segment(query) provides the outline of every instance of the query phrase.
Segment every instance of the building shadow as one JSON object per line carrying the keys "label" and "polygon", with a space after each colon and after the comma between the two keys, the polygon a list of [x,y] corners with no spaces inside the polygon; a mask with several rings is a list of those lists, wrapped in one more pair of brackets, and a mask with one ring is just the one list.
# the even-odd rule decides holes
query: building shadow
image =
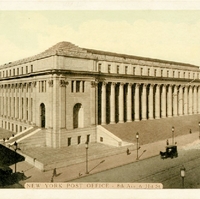
{"label": "building shadow", "polygon": [[25,188],[18,182],[31,178],[31,176],[25,176],[23,172],[15,172],[17,173],[1,174],[0,177],[0,188]]}

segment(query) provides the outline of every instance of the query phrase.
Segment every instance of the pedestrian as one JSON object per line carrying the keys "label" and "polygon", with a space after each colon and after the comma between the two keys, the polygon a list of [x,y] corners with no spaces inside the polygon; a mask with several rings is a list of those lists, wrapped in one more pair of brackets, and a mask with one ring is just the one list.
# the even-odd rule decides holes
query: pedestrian
{"label": "pedestrian", "polygon": [[192,131],[190,128],[190,133],[191,135]]}
{"label": "pedestrian", "polygon": [[51,178],[51,182],[53,182],[53,175]]}
{"label": "pedestrian", "polygon": [[54,168],[53,173],[53,177],[56,177],[57,176],[56,172],[56,168]]}
{"label": "pedestrian", "polygon": [[166,144],[169,145],[169,142],[167,138]]}
{"label": "pedestrian", "polygon": [[130,151],[128,147],[126,153],[127,151],[127,155],[130,155]]}

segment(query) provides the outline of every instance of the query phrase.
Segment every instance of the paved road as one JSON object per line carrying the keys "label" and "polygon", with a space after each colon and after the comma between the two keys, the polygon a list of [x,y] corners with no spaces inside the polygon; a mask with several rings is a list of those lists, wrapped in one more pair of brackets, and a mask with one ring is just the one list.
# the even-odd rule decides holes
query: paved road
{"label": "paved road", "polygon": [[163,160],[158,156],[157,156],[136,162],[123,166],[112,169],[102,172],[74,180],[74,182],[146,182],[163,183],[164,188],[182,188],[182,179],[180,175],[180,169],[183,164],[186,169],[186,174],[184,182],[184,188],[200,188],[200,149],[188,149],[186,150],[179,150],[179,158],[170,159],[170,158]]}

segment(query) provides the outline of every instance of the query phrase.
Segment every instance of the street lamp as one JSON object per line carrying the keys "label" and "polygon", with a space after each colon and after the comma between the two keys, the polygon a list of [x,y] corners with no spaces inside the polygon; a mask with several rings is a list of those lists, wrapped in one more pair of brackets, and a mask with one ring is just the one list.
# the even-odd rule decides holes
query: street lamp
{"label": "street lamp", "polygon": [[18,148],[18,143],[15,141],[13,145],[14,145],[15,157],[15,174],[16,172],[17,163],[16,156],[16,152]]}
{"label": "street lamp", "polygon": [[186,170],[183,164],[180,170],[180,174],[182,178],[182,188],[184,188],[184,184],[185,170]]}
{"label": "street lamp", "polygon": [[174,126],[172,126],[172,144],[174,144],[174,130],[175,130]]}
{"label": "street lamp", "polygon": [[136,160],[139,160],[138,154],[139,146],[139,141],[138,143],[139,137],[139,133],[137,131],[136,135],[137,145],[137,156]]}
{"label": "street lamp", "polygon": [[199,140],[200,138],[200,121],[199,123]]}
{"label": "street lamp", "polygon": [[85,143],[86,155],[86,174],[89,174],[88,169],[88,150],[89,146],[88,148],[88,142]]}

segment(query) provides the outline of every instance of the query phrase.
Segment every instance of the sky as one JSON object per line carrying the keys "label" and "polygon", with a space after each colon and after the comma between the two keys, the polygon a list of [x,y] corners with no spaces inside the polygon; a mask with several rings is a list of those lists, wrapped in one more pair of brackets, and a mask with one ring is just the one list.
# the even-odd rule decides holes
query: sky
{"label": "sky", "polygon": [[106,51],[159,59],[187,63],[200,66],[200,11],[190,10],[173,10],[169,11],[155,10],[126,10],[122,11],[118,10],[97,11],[91,10],[86,11],[80,10],[74,11],[70,10],[48,11],[8,11],[0,10],[0,65],[38,54],[49,48],[59,42],[64,41],[70,42],[80,47]]}

